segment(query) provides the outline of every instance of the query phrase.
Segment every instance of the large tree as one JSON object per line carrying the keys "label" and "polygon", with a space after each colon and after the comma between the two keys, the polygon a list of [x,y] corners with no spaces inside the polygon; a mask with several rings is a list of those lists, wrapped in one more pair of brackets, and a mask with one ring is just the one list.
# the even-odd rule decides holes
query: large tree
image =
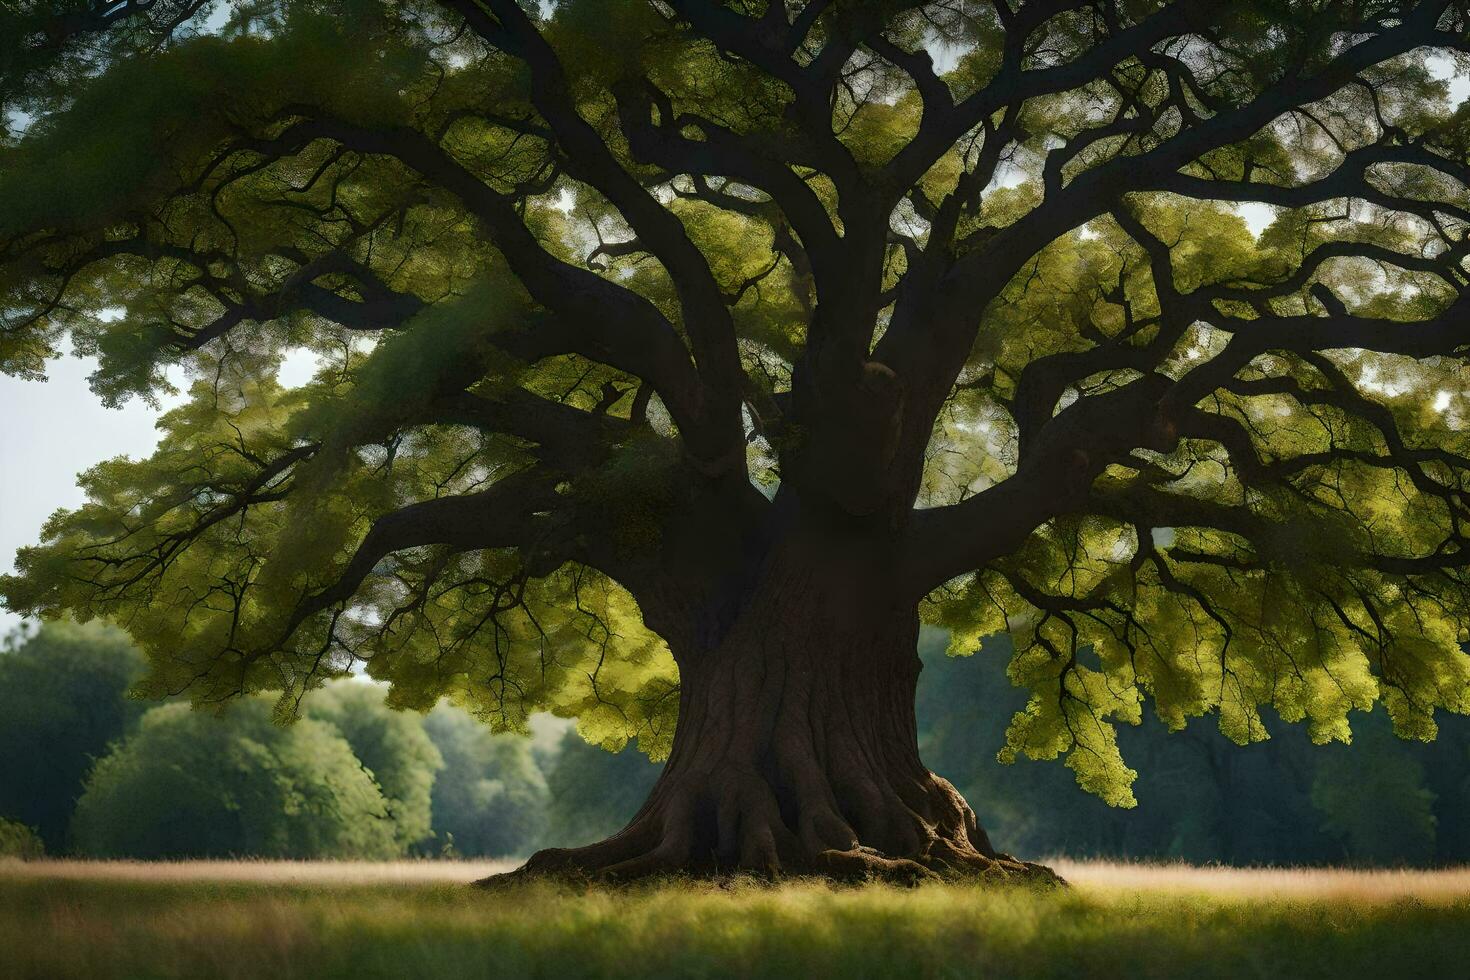
{"label": "large tree", "polygon": [[[1081,784],[1117,804],[1132,802],[1112,727],[1151,706],[1171,727],[1210,711],[1233,739],[1263,738],[1262,709],[1308,724],[1316,740],[1348,738],[1348,714],[1382,699],[1402,735],[1431,737],[1436,710],[1470,711],[1470,660],[1458,649],[1470,604],[1464,356],[1470,345],[1470,125],[1443,82],[1470,50],[1468,5],[1451,1],[817,0],[260,0],[219,12],[206,0],[48,0],[0,23],[0,91],[13,133],[0,152],[0,354],[8,371],[35,376],[63,339],[101,361],[92,385],[109,402],[192,381],[150,460],[110,460],[83,477],[91,501],[54,519],[2,588],[12,610],[115,617],[152,652],[151,688],[214,702],[266,687],[291,715],[302,692],[363,662],[406,707],[451,693],[508,729],[539,708],[577,717],[594,740],[673,741],[666,771],[632,824],[600,845],[541,853],[530,866],[625,875],[710,866],[900,875],[1029,870],[994,849],[963,799],[918,757],[913,704],[920,616],[950,626],[961,648],[1002,629],[1017,638],[1009,675],[1032,695],[1009,729],[1007,753],[1066,758]],[[309,384],[282,387],[277,365],[306,351],[322,359]],[[1255,238],[1237,208],[1254,202],[1275,219]]]}

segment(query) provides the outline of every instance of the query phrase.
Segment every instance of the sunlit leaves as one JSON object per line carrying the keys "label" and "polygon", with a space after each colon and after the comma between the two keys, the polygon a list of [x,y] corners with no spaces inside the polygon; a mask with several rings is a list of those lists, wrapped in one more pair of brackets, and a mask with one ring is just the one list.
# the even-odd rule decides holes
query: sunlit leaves
{"label": "sunlit leaves", "polygon": [[[151,459],[105,461],[84,477],[87,505],[54,519],[3,590],[14,608],[119,618],[153,653],[152,692],[188,691],[205,702],[270,688],[288,716],[304,688],[363,665],[415,706],[450,692],[500,727],[519,731],[536,709],[577,716],[592,740],[663,745],[676,701],[671,659],[624,588],[567,555],[660,566],[695,474],[719,469],[690,449],[703,412],[725,411],[722,465],[745,454],[753,481],[771,495],[813,441],[850,434],[848,377],[879,378],[912,473],[853,466],[873,487],[819,487],[824,501],[889,507],[953,505],[1013,479],[1050,426],[1086,417],[1094,434],[1130,393],[1163,391],[1128,421],[1127,446],[1082,441],[1045,470],[1060,503],[1021,548],[950,585],[928,608],[965,652],[1000,630],[1018,639],[1011,676],[1031,697],[1013,723],[1006,754],[1066,758],[1083,786],[1118,805],[1132,802],[1113,727],[1153,710],[1172,728],[1207,713],[1236,741],[1263,738],[1265,712],[1305,723],[1318,741],[1350,737],[1350,714],[1383,699],[1403,734],[1430,735],[1435,711],[1467,707],[1460,628],[1470,610],[1458,543],[1470,461],[1461,350],[1423,357],[1404,341],[1466,290],[1465,119],[1420,48],[1349,73],[1307,105],[1291,101],[1359,37],[1398,31],[1396,7],[1245,0],[1174,23],[1144,0],[1097,5],[834,4],[785,37],[779,3],[758,23],[747,5],[715,5],[737,32],[705,38],[696,20],[660,3],[520,3],[527,20],[465,24],[433,3],[302,2],[242,5],[218,36],[144,30],[37,56],[30,129],[0,144],[0,366],[33,377],[64,340],[101,363],[92,385],[107,403],[191,385]],[[455,510],[452,528],[358,553],[393,516],[422,503],[469,500],[521,532],[492,540],[458,533],[489,515]],[[1385,323],[1376,354],[1312,337],[1335,318],[1357,338]],[[275,379],[284,359],[313,356],[323,365],[313,381],[288,392]],[[931,130],[948,134],[908,170],[888,169]],[[537,58],[507,24],[543,32]],[[1134,50],[1122,32],[1164,23]],[[190,21],[208,7],[158,0]]]}

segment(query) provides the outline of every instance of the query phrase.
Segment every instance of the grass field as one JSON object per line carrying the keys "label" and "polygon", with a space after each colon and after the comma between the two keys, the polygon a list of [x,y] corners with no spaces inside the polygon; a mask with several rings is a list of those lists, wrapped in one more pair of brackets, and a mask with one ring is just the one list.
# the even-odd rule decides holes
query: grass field
{"label": "grass field", "polygon": [[615,891],[526,886],[488,893],[466,888],[465,882],[501,868],[473,863],[309,864],[255,862],[158,864],[0,861],[0,977],[493,977],[668,976],[691,977],[1126,976],[1253,977],[1464,976],[1470,963],[1470,872],[1251,871],[1091,864],[1058,864],[1075,887],[1054,893],[928,885],[920,889],[663,885]]}

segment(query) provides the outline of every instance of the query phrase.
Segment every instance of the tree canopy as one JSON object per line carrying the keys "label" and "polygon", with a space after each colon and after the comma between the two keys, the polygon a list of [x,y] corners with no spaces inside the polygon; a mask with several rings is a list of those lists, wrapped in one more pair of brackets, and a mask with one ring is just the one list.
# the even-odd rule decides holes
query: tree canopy
{"label": "tree canopy", "polygon": [[[0,147],[0,367],[35,377],[64,340],[101,362],[92,386],[104,401],[156,397],[183,376],[189,398],[165,417],[153,457],[105,461],[82,476],[89,502],[53,518],[0,590],[12,610],[116,617],[150,653],[149,690],[211,702],[269,688],[288,716],[304,691],[359,664],[394,685],[394,704],[426,708],[448,692],[507,730],[541,708],[577,718],[594,741],[667,745],[678,700],[673,660],[723,634],[757,558],[783,533],[788,500],[882,535],[884,581],[970,650],[996,631],[1016,637],[1009,676],[1032,693],[1009,727],[1007,754],[1066,758],[1082,786],[1119,805],[1133,800],[1113,724],[1138,722],[1146,700],[1170,728],[1209,712],[1235,741],[1265,738],[1264,708],[1307,725],[1315,741],[1349,738],[1348,714],[1382,701],[1400,734],[1431,738],[1437,710],[1470,711],[1467,409],[1470,110],[1451,104],[1445,79],[1470,53],[1467,5],[1449,0],[924,2],[266,0],[219,11],[207,0],[48,0],[0,21],[0,101],[12,133]],[[304,351],[321,359],[312,381],[283,387],[281,361]],[[1237,208],[1269,206],[1270,226],[1254,235]]]}

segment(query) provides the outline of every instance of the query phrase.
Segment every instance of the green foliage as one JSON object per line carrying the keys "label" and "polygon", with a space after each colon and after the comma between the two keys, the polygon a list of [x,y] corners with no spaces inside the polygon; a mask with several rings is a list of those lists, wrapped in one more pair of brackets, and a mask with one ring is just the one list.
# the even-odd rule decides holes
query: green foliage
{"label": "green foliage", "polygon": [[920,640],[924,667],[920,680],[918,709],[924,759],[965,793],[996,845],[1006,851],[1126,859],[1162,859],[1242,865],[1358,864],[1456,864],[1470,859],[1470,838],[1463,832],[1464,785],[1470,777],[1470,723],[1448,719],[1437,743],[1397,740],[1384,710],[1353,715],[1351,743],[1316,747],[1298,729],[1269,716],[1262,719],[1264,739],[1241,749],[1207,719],[1190,719],[1176,732],[1149,716],[1118,732],[1118,747],[1138,768],[1135,808],[1117,810],[1082,789],[1060,769],[1020,761],[1007,748],[1007,721],[1026,704],[1026,694],[1009,685],[1003,668],[1010,655],[1004,640],[993,640],[971,658],[945,657],[946,636],[927,629]]}
{"label": "green foliage", "polygon": [[440,704],[423,721],[423,728],[443,758],[443,766],[434,781],[432,803],[434,845],[430,853],[441,852],[450,841],[456,857],[498,857],[530,854],[543,839],[561,845],[561,841],[545,837],[547,793],[546,780],[532,756],[530,740],[522,736],[491,733],[484,724],[461,709]]}
{"label": "green foliage", "polygon": [[130,731],[147,706],[125,696],[144,671],[144,660],[124,632],[98,623],[81,626],[65,622],[44,623],[33,635],[13,634],[0,649],[0,817],[34,828],[51,852],[65,851],[71,813],[94,759],[106,753],[110,744]]}
{"label": "green foliage", "polygon": [[611,754],[590,745],[570,731],[562,740],[559,753],[547,776],[549,802],[547,810],[545,840],[557,846],[573,846],[595,842],[610,836],[628,824],[648,796],[662,769],[631,745]]}
{"label": "green foliage", "polygon": [[74,842],[81,854],[97,857],[173,858],[248,855],[282,858],[387,858],[403,853],[387,801],[346,740],[326,723],[305,718],[286,728],[274,723],[269,699],[247,698],[232,706],[226,720],[179,703],[152,709],[144,716],[136,734],[98,762],[77,805],[73,823]]}
{"label": "green foliage", "polygon": [[[0,110],[34,117],[25,134],[0,138],[0,369],[35,378],[64,339],[101,363],[92,385],[105,402],[166,393],[170,368],[191,380],[151,458],[105,460],[82,476],[87,503],[54,516],[0,587],[8,609],[125,622],[149,659],[144,695],[184,692],[204,704],[270,690],[283,721],[321,685],[361,667],[392,686],[391,704],[427,711],[447,696],[501,732],[524,732],[535,711],[575,719],[589,742],[667,754],[677,704],[674,661],[630,590],[667,570],[679,528],[734,525],[736,511],[686,513],[709,486],[690,418],[723,401],[756,483],[770,493],[823,430],[800,412],[843,400],[796,384],[825,305],[872,292],[848,351],[876,357],[905,321],[934,326],[902,366],[916,394],[926,363],[952,357],[918,431],[914,473],[884,475],[938,510],[1020,477],[1030,379],[1058,367],[1062,385],[1035,408],[1041,424],[1149,387],[1147,424],[1121,447],[1073,446],[1079,473],[1103,450],[1108,464],[1012,552],[948,583],[924,607],[963,652],[1006,633],[1007,677],[1029,693],[1007,712],[1004,758],[1065,759],[1079,786],[1118,807],[1140,800],[1127,730],[1144,723],[1184,732],[1209,715],[1232,743],[1264,742],[1279,717],[1320,743],[1348,741],[1351,717],[1381,703],[1400,736],[1432,739],[1446,714],[1470,712],[1462,483],[1470,467],[1469,370],[1453,345],[1428,356],[1403,343],[1463,292],[1465,113],[1431,74],[1422,39],[1292,108],[1350,42],[1372,35],[1388,48],[1412,27],[1393,5],[1248,1],[1194,9],[1132,57],[1121,34],[1179,11],[1141,0],[1052,11],[1014,46],[998,5],[837,4],[818,12],[786,52],[745,4],[713,5],[715,23],[751,30],[781,71],[655,3],[521,4],[546,46],[503,42],[421,0],[302,0],[234,5],[220,34],[200,31],[216,2],[122,4],[116,23],[91,22],[71,0],[5,7],[0,26]],[[984,105],[898,184],[886,172],[949,111],[923,102],[922,70],[941,42],[958,55],[933,85]],[[1227,202],[1312,188],[1361,150],[1416,159],[1375,165],[1374,182],[1283,205],[1258,237]],[[344,720],[399,815],[400,846],[424,832],[425,780],[410,780]],[[735,393],[708,392],[697,292],[705,267],[716,320],[729,312]],[[815,100],[798,92],[828,43],[863,62]],[[468,508],[397,538],[383,530],[410,509],[450,500]],[[940,340],[939,307],[991,277],[956,338]],[[1317,321],[1384,328],[1372,338],[1291,347]],[[313,382],[289,392],[275,378],[284,356],[305,351],[325,360]],[[34,810],[0,799],[56,846],[60,803]],[[124,731],[110,720],[66,752],[75,760]],[[948,241],[931,242],[944,201],[963,202]],[[946,273],[907,291],[908,274],[930,264]],[[759,535],[730,531],[737,565]],[[796,224],[833,233],[832,257]],[[562,64],[538,79],[528,49]],[[1336,830],[1371,851],[1360,821]],[[1205,364],[1229,368],[1194,388]],[[668,145],[680,166],[651,162]]]}
{"label": "green foliage", "polygon": [[[259,699],[220,714],[190,713],[176,705],[135,732],[146,705],[126,696],[126,684],[143,672],[142,656],[120,631],[97,623],[80,626],[62,622],[43,625],[33,636],[15,638],[0,656],[0,704],[8,709],[0,722],[1,824],[17,852],[31,853],[25,820],[43,818],[52,829],[51,851],[134,857],[239,855],[327,857],[446,853],[474,857],[530,854],[546,831],[548,796],[543,767],[555,769],[563,742],[550,743],[544,759],[535,756],[531,738],[495,733],[463,709],[442,703],[426,716],[387,706],[385,686],[344,679],[307,696],[303,723],[282,727]],[[617,784],[622,757],[608,755],[569,732],[568,739],[608,765],[583,765],[583,778]],[[77,837],[69,843],[67,829],[74,821]]]}
{"label": "green foliage", "polygon": [[39,858],[45,856],[45,847],[40,837],[29,827],[11,820],[0,818],[0,858],[10,857],[24,859]]}
{"label": "green foliage", "polygon": [[306,709],[306,716],[330,724],[348,743],[354,754],[376,783],[383,796],[397,841],[404,849],[417,844],[431,835],[431,797],[445,763],[419,716],[390,708],[384,703],[384,692],[376,686],[352,681],[339,681],[312,695]]}
{"label": "green foliage", "polygon": [[[266,725],[264,704],[215,716],[172,709],[162,734],[118,735],[90,785],[100,787],[86,808],[115,855],[252,853],[254,847],[298,848],[289,854],[336,855],[363,842],[332,816],[336,844],[300,830],[301,811],[329,798],[338,815],[365,798],[373,805],[357,815],[384,853],[479,857],[524,856],[539,846],[572,846],[609,836],[627,823],[648,795],[662,768],[631,745],[608,753],[568,729],[539,749],[526,737],[494,733],[461,708],[442,703],[426,716],[387,707],[382,686],[343,680],[307,697],[304,728]],[[1352,744],[1314,749],[1299,731],[1270,718],[1262,720],[1269,738],[1242,752],[1200,718],[1173,734],[1151,716],[1119,732],[1119,747],[1139,769],[1136,808],[1117,810],[1081,789],[1063,768],[1004,763],[1007,723],[1027,699],[1004,675],[1011,653],[999,639],[971,658],[946,657],[947,636],[929,628],[922,633],[918,717],[925,760],[965,791],[998,847],[1031,853],[1277,865],[1352,862],[1373,865],[1455,863],[1470,860],[1470,836],[1462,818],[1470,799],[1470,724],[1449,723],[1434,744],[1396,740],[1383,710],[1354,716]],[[116,630],[49,623],[25,644],[12,647],[0,664],[30,663],[37,669],[11,673],[3,692],[13,704],[65,709],[55,692],[60,680],[93,720],[141,710],[116,682],[119,667],[140,670],[139,657]],[[53,714],[30,710],[7,718],[7,773],[29,764],[27,800],[53,800],[63,831],[51,851],[66,852],[65,828],[82,785],[65,783],[75,766],[58,756]],[[24,823],[0,820],[15,849],[34,854]],[[185,829],[147,828],[178,813]],[[207,827],[233,839],[200,838]]]}
{"label": "green foliage", "polygon": [[[1099,493],[1125,495],[1142,480],[1164,479],[1170,492],[1153,497],[1135,524],[1105,516],[1053,520],[1014,555],[931,596],[930,620],[953,630],[957,650],[973,651],[983,637],[1007,631],[1017,640],[1011,679],[1035,693],[1010,729],[1009,752],[1043,760],[1065,753],[1081,784],[1113,804],[1130,805],[1136,772],[1119,756],[1113,722],[1137,723],[1144,696],[1163,723],[1177,729],[1190,718],[1213,712],[1229,739],[1244,744],[1265,736],[1260,710],[1268,705],[1288,721],[1305,721],[1314,742],[1346,740],[1349,714],[1382,699],[1402,735],[1433,737],[1432,705],[1460,713],[1469,708],[1470,664],[1458,648],[1463,632],[1458,586],[1425,607],[1398,586],[1382,585],[1384,599],[1364,607],[1363,573],[1345,571],[1349,555],[1383,548],[1401,554],[1433,549],[1447,515],[1427,497],[1401,501],[1394,470],[1346,463],[1331,465],[1307,492],[1259,494],[1244,485],[1219,444],[1186,440],[1145,476],[1116,465],[1098,482]],[[1128,256],[1137,245],[1108,221],[1091,238],[1058,240],[1036,256],[1029,276],[1011,283],[1008,304],[993,311],[981,340],[1001,397],[1039,354],[1086,350],[1096,332],[1115,336],[1123,327],[1121,298],[1137,322],[1159,312],[1149,265]],[[1139,199],[1139,211],[1152,232],[1169,245],[1174,287],[1281,277],[1314,245],[1352,237],[1402,247],[1401,232],[1362,225],[1328,231],[1307,212],[1287,212],[1256,241],[1237,216],[1212,203]],[[1377,453],[1384,435],[1371,423],[1280,395],[1217,399],[1216,409],[1265,438],[1272,458],[1336,451]],[[1426,412],[1426,393],[1463,387],[1460,364],[1332,356],[1332,361],[1408,429],[1452,453],[1470,446],[1447,415]],[[1192,508],[1220,493],[1233,500],[1249,494],[1250,510],[1261,521],[1248,546],[1267,560],[1246,576],[1226,564],[1181,562],[1164,557],[1173,546],[1191,554],[1241,554],[1243,528],[1230,533],[1209,526],[1171,527],[1172,499]],[[951,454],[928,477],[935,488],[996,482],[995,461],[1014,467],[1014,423],[984,399],[974,399],[967,427],[984,426],[988,433],[967,470],[964,454]],[[1166,370],[1180,372],[1219,351],[1227,335],[1206,327],[1186,332]],[[1322,279],[1346,294],[1367,289],[1367,268],[1339,262],[1325,267]],[[1357,627],[1376,615],[1393,648],[1380,649]],[[1126,371],[1088,379],[1090,390],[1105,391],[1132,380]],[[1276,375],[1283,363],[1262,362],[1243,372],[1255,380]],[[1303,621],[1320,626],[1307,636]]]}
{"label": "green foliage", "polygon": [[[666,645],[642,624],[636,602],[612,581],[585,569],[567,566],[529,584],[520,597],[521,607],[495,615],[494,594],[444,594],[439,601],[418,611],[401,636],[386,638],[368,665],[373,676],[393,683],[392,704],[426,709],[446,694],[499,732],[527,733],[530,715],[540,710],[578,719],[578,728],[589,740],[616,748],[634,737],[646,738],[655,750],[666,753],[672,738],[678,676]],[[467,580],[478,576],[500,582],[515,573],[514,561],[501,553],[451,559]]]}
{"label": "green foliage", "polygon": [[[399,87],[423,68],[422,61],[401,48],[385,57],[363,45],[371,28],[364,23],[349,29],[305,7],[292,6],[281,31],[270,37],[199,37],[158,59],[121,59],[97,84],[81,87],[64,112],[38,121],[26,140],[7,150],[2,188],[33,191],[23,199],[7,192],[0,216],[0,236],[45,222],[71,229],[122,218],[131,207],[161,192],[180,165],[192,162],[242,118],[269,116],[291,102],[320,100],[349,119],[366,122],[398,121]],[[101,179],[109,171],[114,181]]]}
{"label": "green foliage", "polygon": [[1319,764],[1311,788],[1312,803],[1324,815],[1323,829],[1340,840],[1348,858],[1365,863],[1425,864],[1436,856],[1435,794],[1427,787],[1423,764],[1400,749],[1380,725],[1362,732],[1352,753],[1339,750],[1326,754]]}

